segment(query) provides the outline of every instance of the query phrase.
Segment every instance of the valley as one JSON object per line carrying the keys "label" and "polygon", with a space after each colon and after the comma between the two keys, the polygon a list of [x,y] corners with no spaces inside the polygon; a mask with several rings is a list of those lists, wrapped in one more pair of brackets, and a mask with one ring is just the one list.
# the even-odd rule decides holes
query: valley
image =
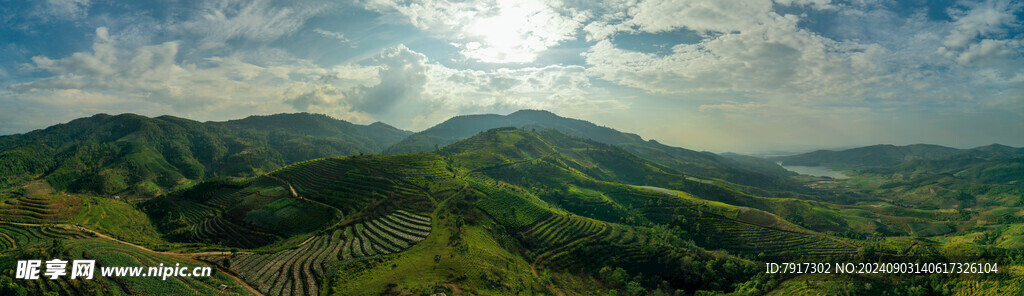
{"label": "valley", "polygon": [[[95,259],[101,266],[177,264],[217,268],[210,278],[107,278],[96,280],[15,280],[0,274],[0,292],[67,295],[120,294],[331,295],[604,295],[615,293],[630,295],[817,295],[834,293],[908,295],[927,290],[934,295],[1017,294],[1024,275],[1024,192],[1018,148],[993,146],[961,151],[926,146],[907,148],[880,147],[899,163],[880,163],[873,152],[817,152],[793,158],[800,164],[839,164],[845,178],[798,175],[766,159],[669,148],[606,128],[544,112],[513,113],[520,126],[490,128],[488,117],[481,123],[457,123],[459,133],[439,136],[452,122],[424,132],[372,142],[372,132],[356,138],[335,128],[346,125],[312,115],[278,115],[221,123],[194,123],[182,120],[99,116],[54,129],[76,129],[79,141],[57,137],[51,129],[0,138],[0,163],[4,164],[0,204],[0,270],[13,270],[15,260],[46,258]],[[763,271],[765,262],[998,262],[999,274],[872,275],[769,274]],[[197,130],[246,127],[292,139],[282,142],[244,132],[235,137],[195,140],[202,132],[161,139],[182,126]],[[117,136],[91,137],[88,131],[124,125],[117,121],[130,123]],[[343,142],[368,151],[316,150]],[[253,141],[246,144],[205,145],[206,141]]]}

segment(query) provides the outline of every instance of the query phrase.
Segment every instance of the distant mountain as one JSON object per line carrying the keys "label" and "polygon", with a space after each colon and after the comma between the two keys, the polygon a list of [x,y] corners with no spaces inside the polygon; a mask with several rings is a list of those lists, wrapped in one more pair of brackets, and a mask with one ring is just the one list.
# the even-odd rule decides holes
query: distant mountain
{"label": "distant mountain", "polygon": [[999,144],[993,144],[965,150],[948,157],[951,159],[975,159],[994,160],[1001,159],[1024,158],[1024,148],[1016,148]]}
{"label": "distant mountain", "polygon": [[794,176],[799,174],[786,170],[775,162],[761,157],[752,156],[728,152],[719,154],[720,155],[734,161],[740,163],[745,167],[761,172],[766,172],[772,175],[784,176],[789,175]]}
{"label": "distant mountain", "polygon": [[210,122],[210,124],[219,125],[239,129],[252,129],[270,132],[281,132],[322,138],[337,139],[353,144],[361,151],[367,153],[377,153],[409,136],[412,132],[400,130],[384,123],[378,122],[368,125],[360,125],[332,118],[322,114],[298,113],[291,114],[279,114],[263,116],[252,116],[242,119],[223,122]]}
{"label": "distant mountain", "polygon": [[638,135],[619,131],[581,120],[562,117],[548,111],[536,110],[521,110],[505,116],[492,114],[457,116],[442,123],[406,138],[384,151],[392,154],[431,151],[490,129],[501,127],[515,127],[532,130],[554,129],[566,134],[620,147],[628,152],[683,172],[706,178],[718,178],[739,184],[762,187],[771,189],[790,188],[785,177],[792,174],[777,166],[762,165],[749,166],[741,162],[709,152],[701,152],[664,145],[653,140],[645,141]]}
{"label": "distant mountain", "polygon": [[0,137],[0,186],[36,178],[44,178],[57,189],[107,194],[130,193],[153,195],[188,182],[218,176],[248,176],[270,171],[290,163],[314,158],[379,152],[410,133],[383,124],[357,125],[323,115],[302,113],[259,116],[225,122],[201,122],[169,116],[152,118],[131,114],[112,115],[100,114],[28,133]]}
{"label": "distant mountain", "polygon": [[892,171],[912,176],[931,175],[950,175],[976,183],[1011,184],[1017,184],[1024,180],[1024,148],[1017,148],[996,144],[989,145],[965,150],[947,157],[936,159],[922,159],[909,161],[892,168]]}
{"label": "distant mountain", "polygon": [[959,149],[935,145],[921,144],[904,146],[884,145],[875,145],[838,151],[822,150],[790,156],[772,157],[771,160],[780,161],[783,165],[806,166],[821,166],[851,168],[864,167],[881,167],[898,165],[906,161],[922,159],[937,159],[946,157],[962,152]]}
{"label": "distant mountain", "polygon": [[638,135],[619,132],[613,129],[596,125],[586,121],[561,117],[550,112],[541,110],[521,110],[505,116],[494,114],[466,115],[454,117],[442,123],[410,136],[384,151],[385,153],[394,154],[431,151],[440,146],[444,146],[475,135],[480,132],[499,127],[515,127],[538,130],[549,128],[553,128],[570,135],[589,138],[603,143],[614,144],[644,141]]}

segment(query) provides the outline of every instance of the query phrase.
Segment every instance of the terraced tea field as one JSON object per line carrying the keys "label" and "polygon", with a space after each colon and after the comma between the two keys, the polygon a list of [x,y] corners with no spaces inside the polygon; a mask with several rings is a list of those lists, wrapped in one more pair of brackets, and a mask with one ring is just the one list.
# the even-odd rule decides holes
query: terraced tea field
{"label": "terraced tea field", "polygon": [[4,251],[18,248],[47,243],[51,240],[56,239],[78,239],[91,237],[90,234],[57,226],[50,226],[38,227],[4,223],[0,225],[0,251]]}
{"label": "terraced tea field", "polygon": [[778,229],[751,224],[736,220],[721,218],[707,218],[698,220],[708,233],[714,233],[715,240],[709,240],[708,245],[714,246],[734,252],[750,254],[764,254],[770,256],[840,256],[854,254],[857,250],[857,246],[847,242],[817,234],[812,234]]}
{"label": "terraced tea field", "polygon": [[[82,279],[72,279],[68,276],[60,277],[56,280],[46,279],[23,281],[23,287],[32,295],[45,295],[50,292],[59,295],[97,295],[97,293],[129,294],[152,293],[183,295],[250,295],[240,284],[224,274],[215,272],[212,277],[181,278],[169,278],[163,281],[159,278],[139,277],[113,277],[107,278],[98,276],[100,266],[158,266],[162,263],[171,266],[178,264],[191,267],[206,266],[202,263],[176,256],[163,255],[103,238],[96,237],[87,232],[56,226],[36,226],[2,223],[0,227],[0,250],[5,252],[17,248],[48,248],[54,240],[59,240],[63,245],[64,253],[52,255],[63,260],[90,259],[97,260],[97,276],[90,280]],[[217,289],[220,284],[226,284],[229,289],[223,290]]]}
{"label": "terraced tea field", "polygon": [[511,186],[491,180],[485,181],[481,179],[472,178],[468,178],[470,186],[482,195],[486,197],[477,202],[477,206],[482,209],[493,218],[510,228],[517,229],[533,224],[551,215],[551,211],[542,206],[543,202],[536,198],[522,192],[518,192]]}
{"label": "terraced tea field", "polygon": [[215,216],[219,214],[219,210],[215,207],[200,203],[185,201],[177,201],[173,199],[168,199],[169,203],[174,206],[181,212],[182,220],[189,224],[198,223],[202,221]]}
{"label": "terraced tea field", "polygon": [[[559,215],[550,216],[518,233],[525,245],[533,250],[534,265],[563,270],[581,270],[609,265],[619,265],[653,261],[669,262],[680,257],[663,249],[653,250],[647,245],[651,241],[647,236],[636,231],[633,227],[603,222],[581,217],[570,217]],[[579,260],[579,258],[588,258],[588,260]]]}
{"label": "terraced tea field", "polygon": [[82,200],[64,195],[31,195],[24,197],[0,201],[0,220],[14,222],[36,223],[41,222],[65,221],[69,219],[72,214],[81,208]]}
{"label": "terraced tea field", "polygon": [[239,254],[229,258],[214,258],[218,263],[236,273],[263,293],[270,295],[319,295],[325,278],[329,276],[328,272],[335,264],[400,252],[425,239],[430,234],[431,218],[400,210],[388,215],[364,220],[360,223],[320,234],[296,248],[270,254]]}
{"label": "terraced tea field", "polygon": [[[212,277],[168,277],[165,281],[158,277],[114,277],[106,278],[98,276],[93,280],[109,286],[116,291],[120,291],[127,294],[142,294],[157,293],[165,295],[249,295],[248,291],[239,283],[222,272],[214,271]],[[97,259],[97,269],[101,266],[141,266],[145,267],[160,266],[173,266],[177,264],[191,268],[210,265],[200,262],[179,257],[158,254],[145,250],[99,238],[94,239],[74,240],[66,242],[67,254],[72,258]],[[222,284],[226,285],[227,289],[221,290],[217,287]]]}
{"label": "terraced tea field", "polygon": [[266,230],[261,230],[251,225],[241,226],[218,216],[208,217],[192,225],[190,229],[192,236],[192,240],[196,242],[215,243],[221,244],[227,246],[237,246],[245,248],[254,248],[266,245],[278,240],[281,237]]}

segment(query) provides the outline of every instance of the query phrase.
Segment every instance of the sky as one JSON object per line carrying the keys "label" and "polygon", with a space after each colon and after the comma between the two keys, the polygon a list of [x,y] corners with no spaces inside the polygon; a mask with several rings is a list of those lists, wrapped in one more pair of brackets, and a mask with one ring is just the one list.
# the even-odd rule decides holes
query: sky
{"label": "sky", "polygon": [[256,114],[312,111],[363,125],[377,121],[417,132],[460,114],[507,113],[522,109],[545,109],[563,116],[582,119],[675,146],[719,152],[749,152],[888,144],[927,143],[966,148],[996,143],[1024,147],[1024,1],[651,0],[475,1],[410,0],[308,1],[163,0],[156,1],[50,0],[31,1],[0,0],[0,107],[0,134],[22,133],[98,113],[157,116],[166,114],[203,121],[236,119]]}

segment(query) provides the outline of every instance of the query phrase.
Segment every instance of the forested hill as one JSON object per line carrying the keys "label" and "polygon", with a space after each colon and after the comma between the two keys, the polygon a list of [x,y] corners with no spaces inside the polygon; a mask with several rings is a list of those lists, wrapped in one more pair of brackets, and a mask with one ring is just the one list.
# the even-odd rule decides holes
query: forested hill
{"label": "forested hill", "polygon": [[875,145],[838,151],[824,150],[789,156],[775,157],[771,159],[781,162],[785,165],[804,166],[822,166],[851,168],[856,167],[871,167],[894,166],[910,160],[933,159],[939,159],[959,153],[960,149],[928,144],[917,144],[904,146],[884,145]]}
{"label": "forested hill", "polygon": [[635,155],[667,166],[680,171],[707,178],[717,178],[740,184],[773,189],[793,189],[785,178],[793,174],[774,164],[765,164],[752,165],[709,152],[701,152],[665,145],[652,140],[646,141],[636,134],[626,133],[586,121],[562,117],[547,111],[539,110],[521,110],[505,116],[492,114],[457,116],[433,127],[408,137],[384,151],[390,154],[431,151],[490,129],[501,127],[516,127],[528,130],[540,130],[551,128],[572,136],[579,137],[617,146]]}
{"label": "forested hill", "polygon": [[0,185],[9,185],[40,177],[44,178],[57,189],[105,194],[118,193],[156,195],[169,189],[187,184],[191,181],[220,176],[243,176],[264,173],[288,164],[313,158],[379,152],[403,138],[410,133],[381,123],[359,125],[317,114],[300,113],[257,116],[225,122],[201,122],[170,116],[152,118],[131,114],[112,115],[100,114],[24,134],[0,136]]}

